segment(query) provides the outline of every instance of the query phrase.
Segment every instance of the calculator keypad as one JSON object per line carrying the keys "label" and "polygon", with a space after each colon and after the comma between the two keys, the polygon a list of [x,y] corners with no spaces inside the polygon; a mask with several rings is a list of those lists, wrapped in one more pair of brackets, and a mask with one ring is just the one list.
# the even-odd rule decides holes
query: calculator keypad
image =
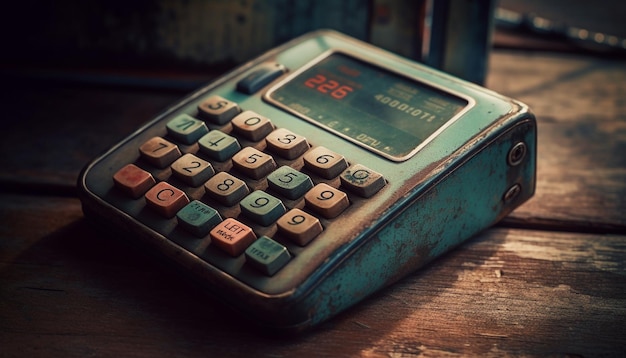
{"label": "calculator keypad", "polygon": [[[173,218],[175,225],[192,237],[209,240],[207,244],[193,246],[221,252],[265,275],[272,276],[297,257],[300,246],[303,250],[351,205],[350,195],[363,198],[373,197],[387,183],[381,174],[359,163],[350,163],[342,154],[322,146],[311,145],[304,136],[284,128],[276,128],[270,119],[256,112],[241,109],[238,104],[218,96],[211,96],[199,103],[196,114],[180,114],[164,122],[167,135],[150,138],[139,146],[140,160],[125,165],[112,176],[117,191],[133,199],[139,199],[143,196],[150,211],[166,219]],[[198,255],[210,262],[217,252]],[[177,234],[176,242],[180,243],[181,234]]]}

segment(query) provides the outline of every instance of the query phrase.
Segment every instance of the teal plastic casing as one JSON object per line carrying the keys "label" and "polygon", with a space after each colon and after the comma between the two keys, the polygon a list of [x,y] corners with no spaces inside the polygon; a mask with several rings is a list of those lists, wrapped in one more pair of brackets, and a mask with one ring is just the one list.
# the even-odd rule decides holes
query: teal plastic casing
{"label": "teal plastic casing", "polygon": [[[276,48],[226,74],[169,109],[86,166],[77,182],[84,211],[87,216],[125,233],[124,238],[139,244],[140,248],[160,253],[218,298],[261,325],[290,330],[302,330],[330,318],[383,287],[418,269],[501,219],[532,196],[535,188],[536,154],[536,121],[526,105],[488,90],[333,31],[323,30],[305,35]],[[360,163],[383,175],[386,185],[371,198],[363,198],[348,192],[350,205],[338,218],[321,220],[324,230],[306,246],[300,246],[279,238],[293,256],[286,265],[272,276],[260,273],[246,265],[244,256],[232,258],[215,251],[209,240],[188,234],[177,225],[176,218],[164,219],[146,209],[144,198],[131,200],[118,193],[114,187],[112,177],[124,164],[141,161],[137,147],[153,136],[167,136],[165,123],[182,113],[194,116],[201,101],[214,94],[239,104],[243,110],[252,110],[269,118],[276,127],[304,135],[312,146],[323,146],[343,155],[350,164]],[[468,103],[460,114],[410,155],[400,160],[392,160],[355,141],[270,102],[267,97],[269,93],[324,56],[334,52],[341,52],[425,85],[430,86],[464,99]],[[288,70],[247,94],[237,89],[237,83],[267,64],[279,64]],[[172,172],[167,168],[151,171],[157,181],[166,180]],[[267,183],[248,179],[249,188],[267,189]],[[203,199],[197,188],[182,187],[190,197]],[[181,145],[182,152],[194,152],[198,147]],[[260,230],[275,233],[271,225]]]}

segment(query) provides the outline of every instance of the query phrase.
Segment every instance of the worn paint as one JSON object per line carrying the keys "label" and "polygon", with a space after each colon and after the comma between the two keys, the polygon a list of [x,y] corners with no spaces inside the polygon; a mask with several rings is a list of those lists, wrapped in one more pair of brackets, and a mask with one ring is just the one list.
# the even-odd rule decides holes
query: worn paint
{"label": "worn paint", "polygon": [[[521,104],[488,91],[331,32],[321,32],[311,34],[261,56],[191,96],[97,159],[85,169],[79,181],[85,211],[132,234],[146,246],[153,248],[187,270],[212,293],[256,320],[274,326],[298,329],[324,321],[383,287],[426,264],[502,218],[533,194],[535,183],[536,127],[533,115]],[[244,258],[225,255],[207,241],[192,239],[176,227],[176,221],[156,217],[139,201],[130,202],[111,187],[110,175],[127,160],[138,161],[137,146],[152,136],[163,135],[163,123],[179,113],[194,113],[196,106],[209,95],[219,95],[271,118],[275,125],[306,135],[313,146],[321,145],[339,149],[349,162],[363,164],[383,174],[387,183],[380,192],[368,199],[349,194],[350,208],[336,219],[321,219],[324,231],[304,248],[280,237],[274,225],[264,227],[251,224],[257,234],[275,238],[286,246],[295,258],[270,278],[247,267]],[[434,86],[440,86],[472,100],[466,113],[405,162],[387,160],[265,102],[261,92],[250,96],[234,91],[234,83],[256,66],[275,60],[293,71],[332,49],[370,57],[377,65],[394,69]],[[509,166],[506,159],[508,151],[520,140],[528,145],[528,156],[519,166]],[[521,195],[509,202],[503,202],[503,195],[515,182],[522,185]],[[222,217],[240,217],[239,207],[225,207],[215,204]],[[251,190],[266,189],[267,183],[263,180],[245,179]],[[302,168],[302,158],[291,160],[277,160],[277,165],[288,165],[297,169]],[[338,188],[340,179],[322,179],[302,169],[318,183],[323,182]],[[183,188],[190,197],[201,200],[203,194],[195,188]],[[283,201],[286,207],[303,207],[300,199]],[[154,171],[154,178],[167,179],[168,168]],[[252,143],[242,140],[240,144],[265,150],[264,142]],[[216,171],[232,169],[230,163],[215,163]],[[182,152],[196,152],[197,144],[181,147]],[[230,131],[229,123],[221,129]]]}

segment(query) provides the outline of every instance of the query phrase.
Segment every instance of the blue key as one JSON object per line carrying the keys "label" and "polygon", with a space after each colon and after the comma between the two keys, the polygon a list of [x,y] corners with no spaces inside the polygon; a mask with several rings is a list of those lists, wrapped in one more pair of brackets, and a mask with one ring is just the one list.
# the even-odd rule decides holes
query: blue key
{"label": "blue key", "polygon": [[186,144],[192,144],[209,131],[205,123],[205,122],[194,118],[186,114],[181,114],[168,122],[166,126],[169,134],[175,139]]}
{"label": "blue key", "polygon": [[268,226],[273,223],[285,213],[286,209],[281,200],[262,191],[258,190],[253,192],[240,201],[240,206],[242,211],[247,217],[264,226]]}
{"label": "blue key", "polygon": [[271,239],[266,236],[262,236],[248,247],[245,252],[247,263],[270,276],[274,275],[279,270],[288,263],[291,257],[286,247]]}
{"label": "blue key", "polygon": [[307,191],[313,187],[313,183],[309,176],[294,169],[288,166],[282,166],[267,176],[267,178],[269,187],[278,193],[292,200],[296,199],[304,195]]}
{"label": "blue key", "polygon": [[222,221],[220,214],[216,210],[197,200],[194,200],[180,210],[176,215],[180,226],[184,228],[199,237],[203,237],[207,235],[212,228]]}
{"label": "blue key", "polygon": [[237,139],[229,135],[218,130],[212,130],[201,138],[198,142],[201,151],[207,154],[213,159],[220,161],[224,161],[230,158],[241,149]]}
{"label": "blue key", "polygon": [[286,72],[286,69],[283,65],[275,63],[269,63],[260,66],[237,83],[237,90],[246,94],[253,94]]}

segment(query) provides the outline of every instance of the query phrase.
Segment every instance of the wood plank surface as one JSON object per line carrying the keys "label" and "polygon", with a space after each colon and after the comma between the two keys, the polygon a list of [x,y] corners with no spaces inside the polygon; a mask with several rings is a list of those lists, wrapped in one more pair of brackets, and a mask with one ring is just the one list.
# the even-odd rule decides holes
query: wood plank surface
{"label": "wood plank surface", "polygon": [[281,357],[298,356],[377,357],[446,355],[451,356],[478,355],[483,356],[522,355],[584,356],[615,355],[626,350],[623,324],[626,320],[626,236],[598,235],[511,229],[491,229],[419,272],[408,277],[313,331],[299,337],[270,336],[182,279],[158,261],[134,248],[94,230],[83,217],[77,200],[69,198],[39,198],[20,195],[0,195],[0,219],[11,224],[0,231],[0,345],[4,356],[181,356],[250,356]]}
{"label": "wood plank surface", "polygon": [[490,89],[521,101],[530,106],[538,120],[537,188],[535,196],[507,219],[510,224],[520,224],[551,228],[568,226],[572,230],[626,233],[626,155],[626,87],[626,67],[621,61],[580,56],[523,54],[501,51],[492,55],[490,70],[486,85]]}
{"label": "wood plank surface", "polygon": [[155,89],[108,86],[84,86],[56,81],[3,82],[12,90],[0,99],[5,114],[0,120],[5,134],[0,142],[0,347],[0,357],[169,356],[246,356],[283,357],[297,356],[382,357],[425,356],[621,356],[626,350],[626,161],[626,71],[623,62],[595,57],[496,51],[492,54],[487,87],[527,103],[537,115],[539,128],[537,194],[495,228],[491,228],[444,257],[311,332],[298,337],[271,336],[229,310],[150,256],[94,229],[84,218],[73,190],[78,172],[91,158],[137,128],[183,95],[180,89]]}

